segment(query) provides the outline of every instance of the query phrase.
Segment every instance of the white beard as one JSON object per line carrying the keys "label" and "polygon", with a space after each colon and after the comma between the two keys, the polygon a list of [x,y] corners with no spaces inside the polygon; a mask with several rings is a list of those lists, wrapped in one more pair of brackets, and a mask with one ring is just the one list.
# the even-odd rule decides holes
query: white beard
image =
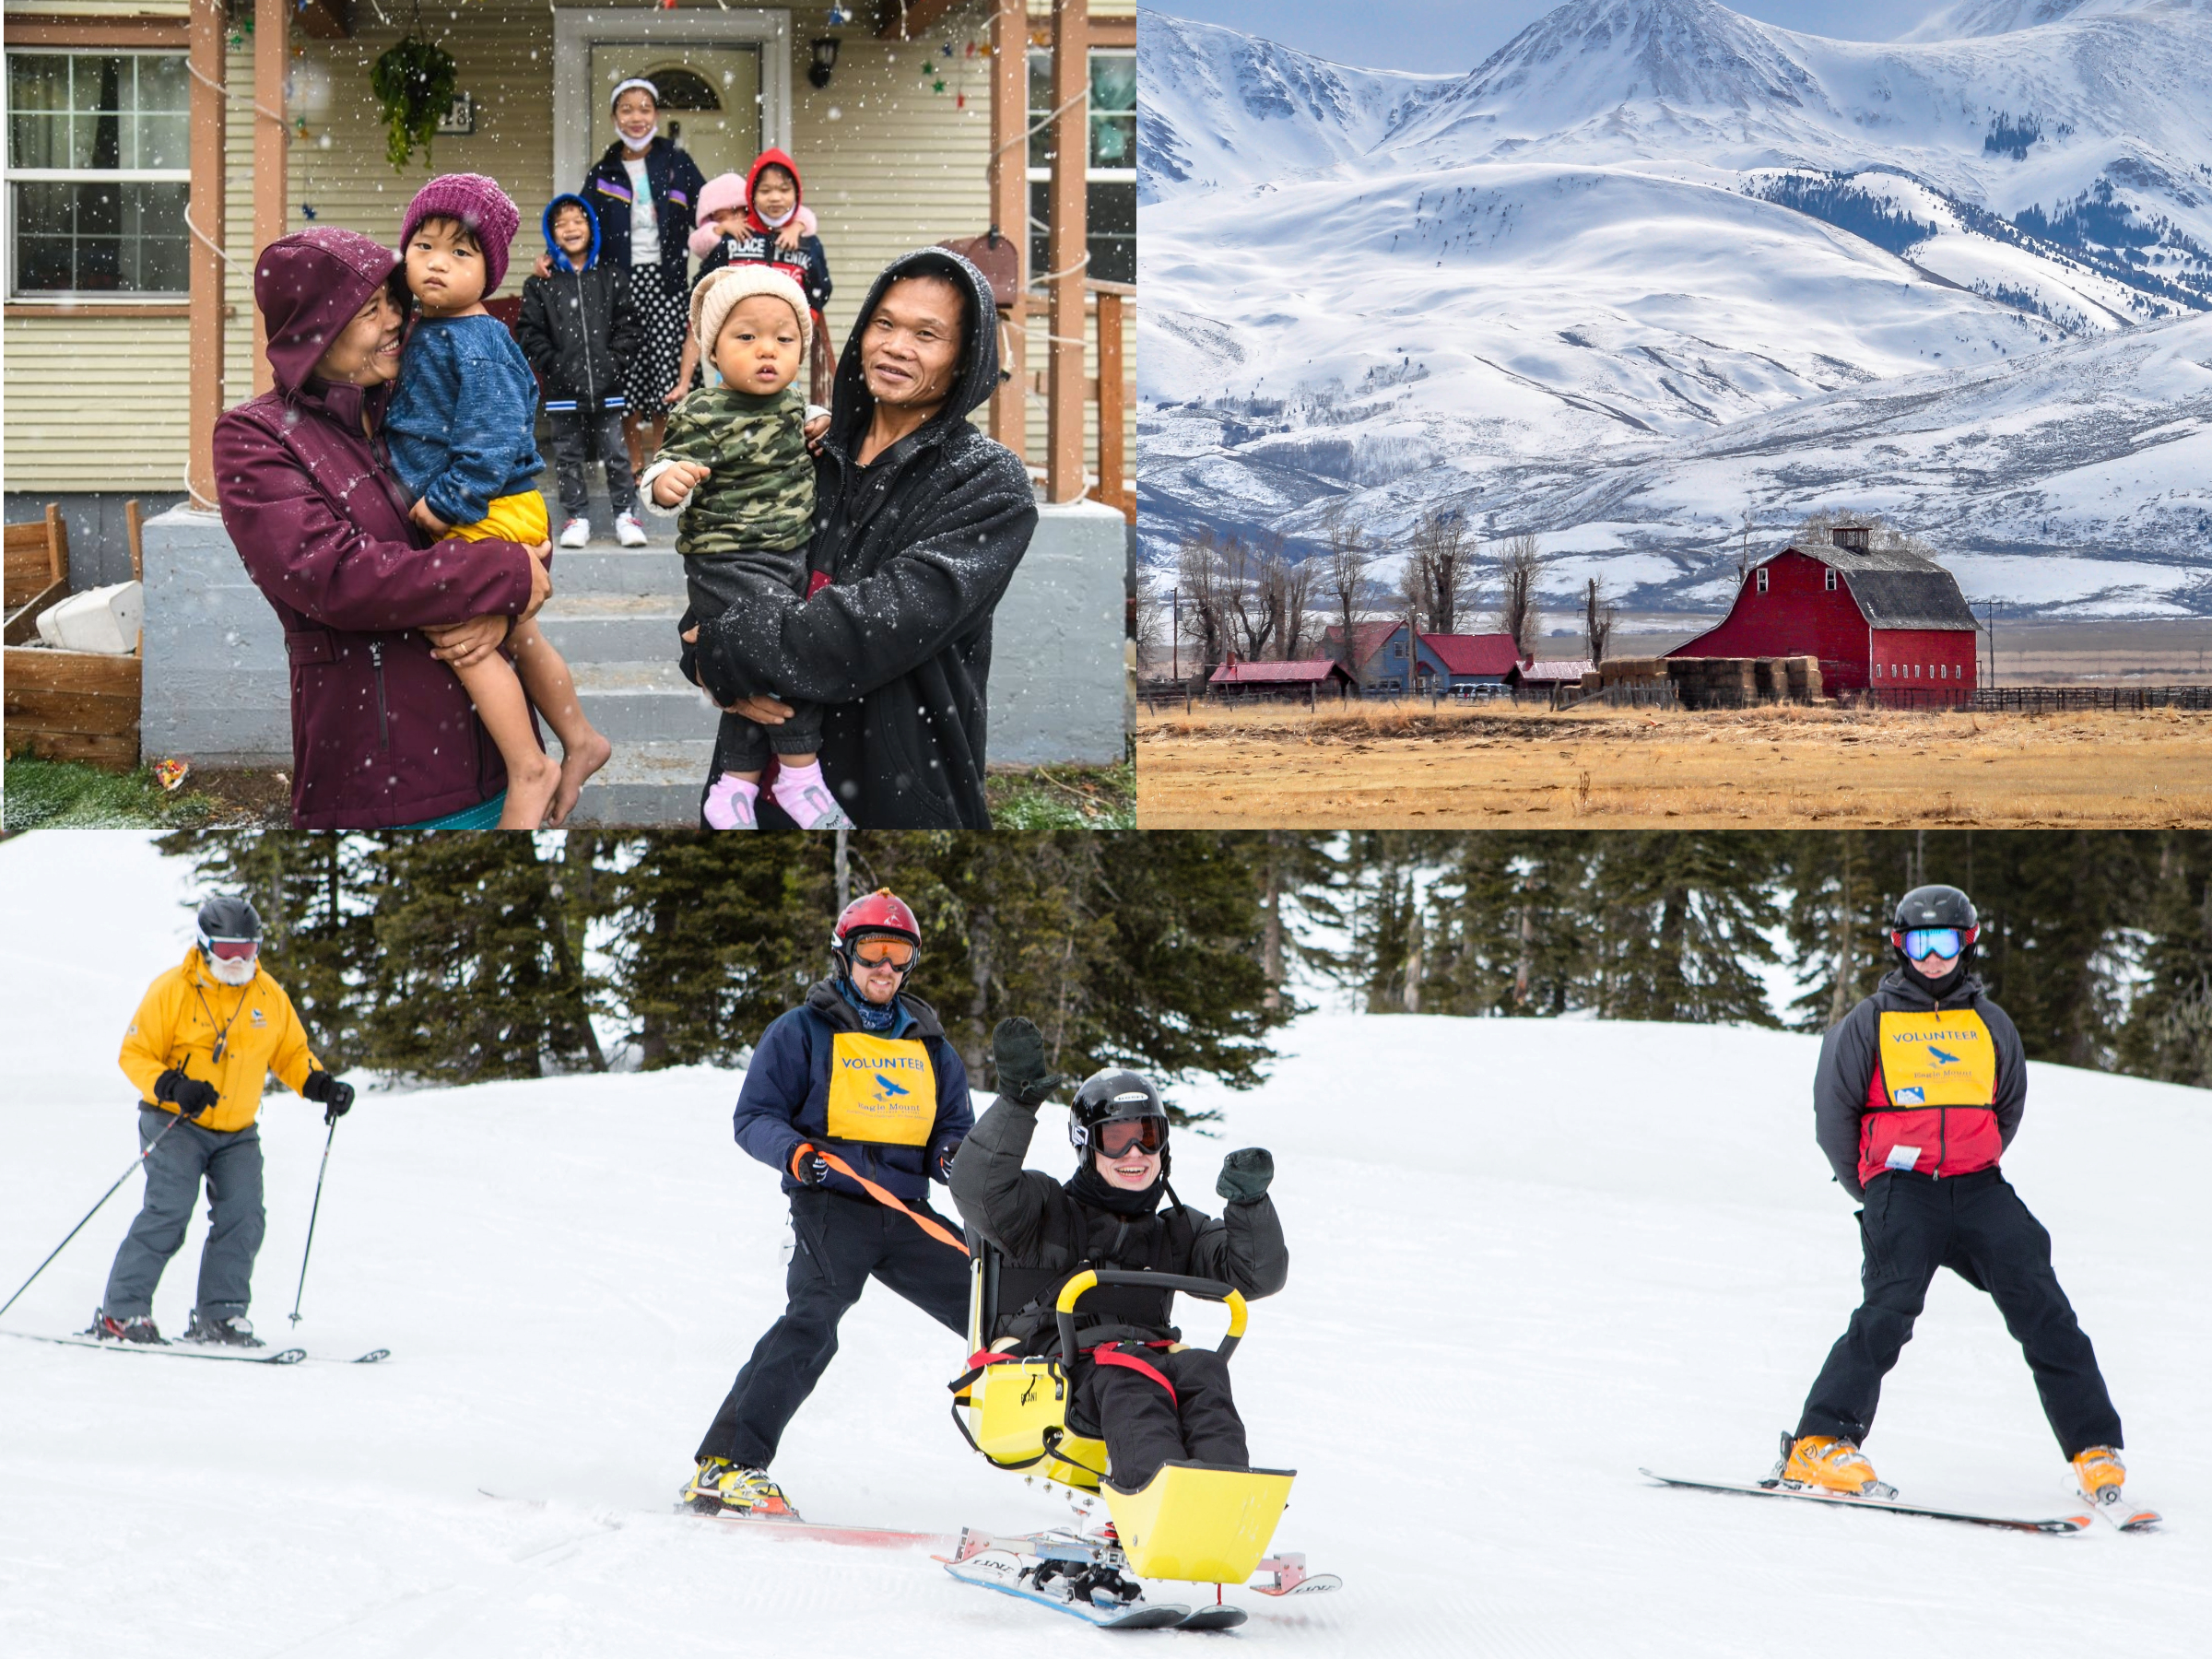
{"label": "white beard", "polygon": [[227,959],[210,956],[205,959],[213,977],[222,983],[230,986],[243,986],[251,982],[258,971],[257,959]]}

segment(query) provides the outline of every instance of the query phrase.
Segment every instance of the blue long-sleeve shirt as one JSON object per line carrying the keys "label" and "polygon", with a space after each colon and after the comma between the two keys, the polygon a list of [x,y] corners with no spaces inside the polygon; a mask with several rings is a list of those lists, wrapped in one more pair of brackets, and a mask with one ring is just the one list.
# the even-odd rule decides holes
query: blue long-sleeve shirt
{"label": "blue long-sleeve shirt", "polygon": [[489,315],[419,321],[406,344],[398,385],[387,410],[383,429],[394,469],[409,489],[447,524],[459,527],[483,520],[493,499],[535,488],[543,465],[533,437],[538,387],[525,357],[504,325]]}

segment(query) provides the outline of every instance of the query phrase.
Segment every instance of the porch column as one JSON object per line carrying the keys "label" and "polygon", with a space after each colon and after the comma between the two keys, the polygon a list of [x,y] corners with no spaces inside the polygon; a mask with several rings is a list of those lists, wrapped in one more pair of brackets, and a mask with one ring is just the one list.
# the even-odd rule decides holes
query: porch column
{"label": "porch column", "polygon": [[[256,0],[254,5],[253,190],[253,205],[252,252],[257,260],[260,251],[286,233],[288,210],[286,86],[289,58],[289,19],[293,6],[286,0]],[[265,325],[256,306],[253,310],[253,385],[256,394],[274,389],[273,372],[265,354]]]}
{"label": "porch column", "polygon": [[222,0],[192,0],[188,64],[191,77],[188,200],[189,292],[188,451],[186,478],[191,505],[211,511],[218,507],[212,453],[213,427],[222,409],[224,266],[220,245],[224,224],[225,58],[226,23]]}
{"label": "porch column", "polygon": [[990,419],[992,437],[1026,459],[1026,404],[1028,382],[1025,318],[1029,249],[1027,0],[995,0],[991,22],[992,79],[992,157],[989,169],[990,222],[1013,241],[1018,273],[1014,300],[1001,311],[1007,358],[1001,366],[1007,373],[993,396]]}
{"label": "porch column", "polygon": [[1048,410],[1047,498],[1054,503],[1074,502],[1085,494],[1084,466],[1085,339],[1084,276],[1087,264],[1087,206],[1085,173],[1088,155],[1088,0],[1053,0],[1052,98],[1055,111],[1050,191],[1048,253],[1051,333]]}

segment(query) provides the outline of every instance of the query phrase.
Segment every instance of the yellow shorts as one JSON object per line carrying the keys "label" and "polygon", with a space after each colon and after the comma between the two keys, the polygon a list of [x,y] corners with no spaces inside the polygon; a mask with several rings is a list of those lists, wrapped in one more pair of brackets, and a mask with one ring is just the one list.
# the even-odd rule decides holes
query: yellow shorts
{"label": "yellow shorts", "polygon": [[539,490],[532,489],[492,500],[483,520],[452,530],[451,536],[460,539],[503,539],[533,547],[549,539],[549,518],[544,496]]}

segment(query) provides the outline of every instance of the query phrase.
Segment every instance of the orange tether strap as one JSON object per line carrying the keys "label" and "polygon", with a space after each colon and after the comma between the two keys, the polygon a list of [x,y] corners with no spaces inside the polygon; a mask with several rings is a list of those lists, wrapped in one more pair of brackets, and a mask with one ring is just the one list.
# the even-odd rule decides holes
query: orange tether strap
{"label": "orange tether strap", "polygon": [[804,1143],[794,1154],[794,1165],[803,1157],[818,1157],[831,1169],[852,1180],[878,1202],[907,1216],[931,1236],[967,1255],[971,1253],[964,1241],[928,1218],[913,1210],[888,1190],[861,1175],[840,1157],[826,1150]]}

